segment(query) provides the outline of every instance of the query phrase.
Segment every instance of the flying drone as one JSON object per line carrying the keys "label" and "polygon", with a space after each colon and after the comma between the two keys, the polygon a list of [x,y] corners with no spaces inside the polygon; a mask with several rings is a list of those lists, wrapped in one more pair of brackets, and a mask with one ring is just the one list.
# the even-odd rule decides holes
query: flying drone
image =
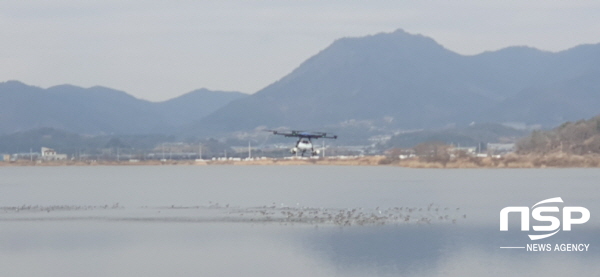
{"label": "flying drone", "polygon": [[303,156],[309,149],[312,156],[315,156],[319,154],[319,151],[314,149],[312,142],[312,139],[317,139],[321,138],[328,139],[337,139],[337,135],[327,135],[327,133],[321,132],[292,131],[288,132],[283,132],[272,130],[266,130],[271,132],[275,135],[281,135],[287,137],[297,137],[298,139],[297,143],[296,143],[295,147],[290,150],[291,154],[295,154],[299,153]]}

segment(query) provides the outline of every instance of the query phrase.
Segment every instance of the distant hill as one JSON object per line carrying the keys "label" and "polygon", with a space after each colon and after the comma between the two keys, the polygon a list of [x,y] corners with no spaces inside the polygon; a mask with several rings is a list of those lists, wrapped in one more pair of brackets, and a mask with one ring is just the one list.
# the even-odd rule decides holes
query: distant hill
{"label": "distant hill", "polygon": [[[144,159],[148,158],[149,152],[158,152],[163,151],[180,153],[184,150],[189,153],[197,150],[196,145],[192,148],[181,148],[179,141],[176,137],[171,135],[151,134],[116,135],[83,135],[46,127],[12,133],[7,135],[0,135],[0,154],[23,154],[27,155],[31,152],[39,154],[42,146],[52,148],[61,154],[65,154],[74,159],[96,160],[117,159],[116,152],[125,155],[131,155],[135,158]],[[226,151],[230,154],[234,152],[228,145],[215,139],[206,139],[198,141],[202,144],[202,152],[205,157],[219,156]]]}
{"label": "distant hill", "polygon": [[566,120],[573,120],[597,114],[600,106],[600,78],[597,78],[600,67],[600,45],[586,45],[556,53],[547,52],[527,47],[513,47],[472,56],[463,56],[448,50],[430,38],[399,31],[358,38],[343,38],[306,61],[287,76],[249,97],[232,102],[200,121],[193,129],[217,132],[248,130],[261,126],[272,128],[284,126],[295,128],[335,128],[351,122],[367,122],[376,127],[407,129],[437,128],[452,124],[465,125],[472,122],[521,122],[554,126]]}
{"label": "distant hill", "polygon": [[85,136],[49,128],[40,128],[26,131],[13,133],[9,135],[0,135],[0,153],[27,153],[31,151],[36,152],[40,152],[40,147],[53,147],[61,153],[70,150],[76,152],[76,151],[88,148],[88,145],[99,146],[106,144],[106,141],[99,143],[97,138],[90,138],[86,140]]}
{"label": "distant hill", "polygon": [[124,150],[137,149],[152,149],[156,145],[162,142],[169,141],[173,138],[162,135],[128,135],[115,137],[110,135],[99,135],[95,136],[83,135],[73,133],[46,127],[13,133],[8,135],[0,135],[0,153],[29,153],[29,151],[39,153],[42,147],[49,147],[54,149],[59,153],[67,154],[71,156],[85,154],[100,153],[103,149],[120,147]]}
{"label": "distant hill", "polygon": [[542,124],[551,127],[561,124],[562,122],[582,119],[590,117],[600,113],[600,71],[600,63],[582,72],[565,78],[556,78],[556,81],[550,81],[535,87],[529,87],[521,91],[516,95],[504,101],[492,109],[484,118],[495,121],[514,122],[518,121],[530,124]]}
{"label": "distant hill", "polygon": [[246,97],[248,95],[246,94],[238,92],[212,91],[204,88],[203,89],[195,90],[176,98],[162,102],[157,103],[153,103],[156,108],[170,125],[179,127],[187,125],[202,118],[224,106],[232,101]]}
{"label": "distant hill", "polygon": [[574,122],[567,122],[554,129],[546,131],[535,131],[530,135],[520,140],[517,144],[517,151],[521,154],[573,154],[577,155],[596,154],[600,154],[600,115],[587,120],[581,120]]}
{"label": "distant hill", "polygon": [[45,89],[27,85],[17,81],[0,82],[0,134],[7,134],[36,128],[49,127],[82,134],[128,134],[171,133],[178,128],[195,121],[216,110],[231,101],[244,97],[245,94],[233,92],[215,92],[204,89],[191,92],[182,96],[168,101],[156,103],[138,99],[124,92],[104,87],[83,88],[69,85],[56,86]]}
{"label": "distant hill", "polygon": [[481,143],[486,143],[490,142],[497,143],[513,143],[530,132],[526,130],[519,130],[496,123],[488,123],[484,124],[473,124],[472,126],[457,128],[449,128],[438,130],[423,130],[408,132],[392,136],[390,140],[380,146],[382,149],[399,148],[410,148],[424,142],[439,142],[451,145],[460,146],[475,146]]}

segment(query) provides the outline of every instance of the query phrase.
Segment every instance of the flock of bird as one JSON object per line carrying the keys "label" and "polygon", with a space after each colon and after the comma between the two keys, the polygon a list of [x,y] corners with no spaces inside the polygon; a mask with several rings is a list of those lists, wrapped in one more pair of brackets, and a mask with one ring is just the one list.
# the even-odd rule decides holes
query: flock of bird
{"label": "flock of bird", "polygon": [[124,208],[118,204],[120,203],[116,203],[111,205],[50,205],[46,206],[42,205],[33,205],[11,206],[6,206],[0,207],[0,213],[8,213],[31,212],[41,212],[62,211],[84,211],[99,210],[120,209]]}
{"label": "flock of bird", "polygon": [[[165,209],[171,213],[160,214],[167,220],[193,221],[232,222],[277,223],[284,225],[295,224],[354,226],[384,225],[409,223],[428,224],[439,222],[444,222],[456,224],[459,220],[466,219],[467,215],[458,208],[441,207],[432,203],[425,207],[357,208],[326,208],[302,207],[298,204],[294,207],[273,204],[266,206],[243,208],[209,202],[209,205],[199,206],[184,206],[152,207],[144,206],[139,209],[152,210],[150,217],[156,219],[156,215]],[[31,212],[35,213],[44,212],[109,210],[126,209],[118,203],[113,204],[95,206],[89,205],[53,205],[49,206],[31,205],[0,207],[0,214]],[[187,213],[178,213],[178,210],[187,210]],[[143,220],[145,215],[139,215]]]}
{"label": "flock of bird", "polygon": [[303,207],[289,207],[282,204],[278,206],[274,203],[269,206],[264,206],[248,208],[230,208],[229,205],[223,206],[211,203],[207,208],[222,210],[227,213],[229,219],[234,222],[237,217],[241,221],[264,222],[269,222],[285,224],[303,223],[304,224],[316,224],[346,226],[382,225],[389,224],[412,223],[421,223],[430,224],[436,222],[447,222],[455,224],[462,219],[466,219],[466,214],[462,213],[460,208],[455,208],[441,207],[432,203],[423,208],[415,207],[399,207],[383,208],[377,207],[373,209],[365,208],[325,208]]}

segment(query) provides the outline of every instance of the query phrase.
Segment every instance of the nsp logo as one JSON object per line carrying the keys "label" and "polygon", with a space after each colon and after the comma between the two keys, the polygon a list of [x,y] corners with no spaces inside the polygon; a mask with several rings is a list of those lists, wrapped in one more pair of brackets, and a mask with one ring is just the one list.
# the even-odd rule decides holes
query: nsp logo
{"label": "nsp logo", "polygon": [[[549,237],[560,231],[561,223],[561,219],[553,215],[543,215],[542,213],[556,213],[559,215],[559,207],[555,206],[537,206],[540,205],[550,203],[563,203],[563,201],[560,197],[556,197],[540,201],[531,207],[531,214],[529,207],[511,206],[503,208],[500,212],[500,231],[508,231],[508,215],[513,212],[521,214],[521,231],[529,231],[530,214],[536,221],[543,222],[549,222],[549,225],[536,225],[532,226],[534,231],[543,232],[552,232],[547,234],[535,235],[529,235],[530,240],[537,240]],[[577,207],[565,206],[562,210],[562,231],[571,231],[572,224],[582,224],[587,222],[590,218],[590,214],[589,210],[583,207]],[[574,218],[574,214],[580,214],[580,217]]]}

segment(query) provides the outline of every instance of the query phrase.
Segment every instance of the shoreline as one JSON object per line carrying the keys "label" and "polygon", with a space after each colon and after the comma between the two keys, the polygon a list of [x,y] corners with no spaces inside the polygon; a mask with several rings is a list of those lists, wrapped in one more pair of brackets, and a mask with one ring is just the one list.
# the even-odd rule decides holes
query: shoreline
{"label": "shoreline", "polygon": [[262,165],[276,165],[280,166],[293,165],[325,165],[370,166],[381,165],[380,161],[385,159],[385,156],[364,156],[362,157],[332,158],[321,158],[317,159],[305,158],[277,159],[230,160],[174,160],[160,161],[158,160],[134,161],[73,161],[69,160],[65,161],[12,161],[8,162],[4,161],[0,161],[0,167],[9,167],[13,166],[17,167],[26,166],[152,166],[175,165],[187,165],[200,166],[223,165],[245,166]]}
{"label": "shoreline", "polygon": [[393,161],[389,164],[411,168],[445,168],[449,169],[456,168],[600,168],[600,155],[596,154],[580,155],[575,155],[560,153],[553,153],[544,155],[540,154],[526,154],[521,155],[512,153],[499,158],[489,157],[463,157],[445,161],[427,161],[419,158],[395,161]]}
{"label": "shoreline", "polygon": [[221,165],[244,166],[262,166],[267,165],[287,166],[291,165],[368,166],[393,166],[409,168],[429,168],[448,169],[471,168],[600,168],[600,154],[582,155],[552,154],[546,155],[524,155],[510,154],[499,158],[486,157],[482,158],[476,157],[465,157],[448,160],[429,160],[422,158],[413,158],[401,160],[382,156],[372,156],[325,158],[312,159],[308,158],[261,159],[247,160],[173,160],[161,161],[157,160],[137,161],[70,161],[0,161],[0,167],[47,166],[154,166],[175,165],[202,166]]}

